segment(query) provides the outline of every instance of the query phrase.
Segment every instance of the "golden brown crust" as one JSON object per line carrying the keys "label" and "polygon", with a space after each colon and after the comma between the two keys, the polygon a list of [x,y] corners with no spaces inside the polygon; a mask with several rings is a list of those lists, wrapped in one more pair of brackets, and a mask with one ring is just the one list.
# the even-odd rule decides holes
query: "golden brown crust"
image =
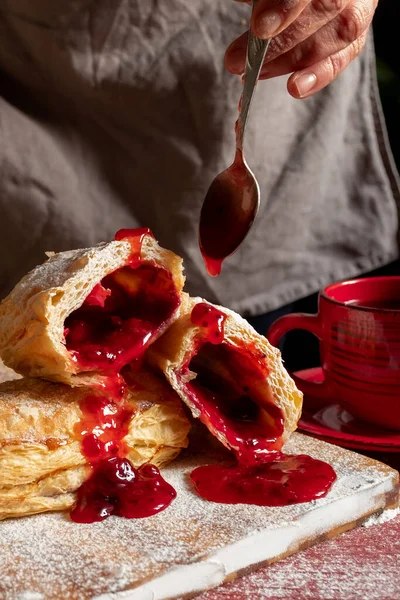
{"label": "golden brown crust", "polygon": [[[260,335],[251,327],[247,321],[232,311],[223,307],[215,307],[227,316],[224,326],[225,335],[224,342],[236,346],[243,347],[249,345],[265,357],[265,362],[268,372],[266,379],[256,383],[252,391],[254,398],[258,397],[258,405],[271,403],[282,410],[284,417],[284,432],[281,440],[282,444],[296,428],[301,414],[302,404],[302,394],[288,374],[284,367],[279,350],[269,344],[266,338]],[[163,371],[171,385],[191,410],[193,416],[198,417],[199,412],[190,400],[185,389],[185,382],[196,377],[195,373],[189,372],[184,381],[179,372],[190,360],[203,333],[201,328],[192,324],[190,316],[193,308],[198,302],[207,302],[199,298],[192,298],[186,297],[182,305],[181,316],[151,348],[149,352],[149,361]],[[228,446],[226,439],[221,432],[213,432],[221,442]]]}
{"label": "golden brown crust", "polygon": [[[9,517],[70,508],[75,500],[75,493],[91,471],[82,453],[80,441],[76,431],[76,426],[82,416],[79,404],[88,392],[85,387],[71,388],[66,385],[32,379],[21,379],[0,384],[0,519]],[[124,443],[127,456],[135,467],[149,461],[161,468],[177,456],[181,449],[187,446],[187,437],[190,426],[178,397],[160,378],[147,371],[142,371],[131,380],[137,386],[128,393],[129,407],[134,411]]]}
{"label": "golden brown crust", "polygon": [[[47,261],[27,274],[0,305],[0,355],[6,365],[23,375],[31,377],[40,377],[62,382],[72,385],[89,385],[101,381],[101,377],[98,373],[86,374],[79,374],[79,367],[72,359],[65,346],[64,331],[64,322],[68,315],[81,306],[90,292],[104,277],[127,264],[131,254],[131,245],[127,240],[99,244],[92,248],[69,251],[51,255]],[[150,263],[167,269],[171,274],[177,291],[181,292],[184,282],[182,267],[182,259],[173,253],[160,247],[151,235],[146,235],[143,240],[141,251],[141,264]],[[176,313],[157,334],[161,335],[176,315]]]}

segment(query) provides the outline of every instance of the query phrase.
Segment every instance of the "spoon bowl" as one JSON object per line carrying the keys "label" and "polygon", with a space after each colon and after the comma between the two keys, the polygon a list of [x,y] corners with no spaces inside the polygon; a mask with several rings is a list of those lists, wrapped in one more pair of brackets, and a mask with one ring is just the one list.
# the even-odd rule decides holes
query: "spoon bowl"
{"label": "spoon bowl", "polygon": [[245,161],[242,151],[237,150],[233,164],[214,179],[208,191],[201,210],[199,232],[199,244],[209,275],[216,276],[220,274],[223,260],[235,252],[245,238],[256,217],[260,202],[260,193],[257,180]]}

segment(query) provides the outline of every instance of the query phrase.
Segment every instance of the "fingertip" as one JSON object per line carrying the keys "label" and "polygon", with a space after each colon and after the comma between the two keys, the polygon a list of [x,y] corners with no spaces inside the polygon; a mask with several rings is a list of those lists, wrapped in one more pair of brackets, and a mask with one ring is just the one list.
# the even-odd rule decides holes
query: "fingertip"
{"label": "fingertip", "polygon": [[224,63],[227,70],[234,74],[241,74],[245,71],[246,50],[247,36],[245,41],[242,37],[233,41],[227,49],[225,53],[224,59]]}
{"label": "fingertip", "polygon": [[252,15],[251,22],[251,27],[254,34],[262,39],[267,39],[280,33],[284,28],[284,17],[282,13],[275,9],[270,9],[266,10],[261,7],[261,9],[255,10]]}
{"label": "fingertip", "polygon": [[289,79],[287,83],[287,87],[289,94],[293,97],[297,99],[303,99],[308,97],[315,93],[319,88],[318,83],[318,79],[315,73],[311,72],[302,72],[298,73],[294,73]]}
{"label": "fingertip", "polygon": [[289,78],[287,84],[287,90],[290,96],[291,96],[295,99],[302,99],[301,96],[299,96],[297,88],[292,81],[291,78]]}

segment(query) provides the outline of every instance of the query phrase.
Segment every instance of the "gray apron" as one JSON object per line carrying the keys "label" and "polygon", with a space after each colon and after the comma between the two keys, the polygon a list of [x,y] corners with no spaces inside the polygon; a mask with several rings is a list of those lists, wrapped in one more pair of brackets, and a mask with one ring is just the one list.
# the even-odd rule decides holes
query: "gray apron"
{"label": "gray apron", "polygon": [[364,272],[394,260],[398,255],[398,182],[389,152],[376,89],[372,43],[332,85],[312,98],[298,102],[287,94],[285,77],[259,83],[247,134],[247,158],[260,183],[262,198],[260,213],[253,230],[241,249],[225,263],[219,279],[207,276],[197,244],[197,230],[200,207],[212,178],[232,162],[234,151],[234,125],[241,88],[240,79],[223,69],[223,56],[228,43],[247,28],[249,7],[229,0],[1,0],[0,5],[0,292],[3,297],[25,272],[44,259],[44,251],[91,245],[109,238],[121,227],[149,226],[161,244],[184,256],[188,291],[250,315],[263,313],[311,293],[329,282]]}

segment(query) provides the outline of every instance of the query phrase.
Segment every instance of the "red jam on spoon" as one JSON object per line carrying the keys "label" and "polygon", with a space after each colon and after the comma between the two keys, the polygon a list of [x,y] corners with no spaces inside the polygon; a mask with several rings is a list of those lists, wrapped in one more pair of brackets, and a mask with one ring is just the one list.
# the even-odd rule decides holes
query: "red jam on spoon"
{"label": "red jam on spoon", "polygon": [[237,149],[233,164],[213,181],[207,193],[201,212],[199,230],[199,245],[208,273],[212,276],[217,276],[221,273],[222,262],[236,250],[246,236],[255,218],[258,206],[254,201],[254,197],[258,195],[258,187],[254,177],[244,161],[242,151]]}

